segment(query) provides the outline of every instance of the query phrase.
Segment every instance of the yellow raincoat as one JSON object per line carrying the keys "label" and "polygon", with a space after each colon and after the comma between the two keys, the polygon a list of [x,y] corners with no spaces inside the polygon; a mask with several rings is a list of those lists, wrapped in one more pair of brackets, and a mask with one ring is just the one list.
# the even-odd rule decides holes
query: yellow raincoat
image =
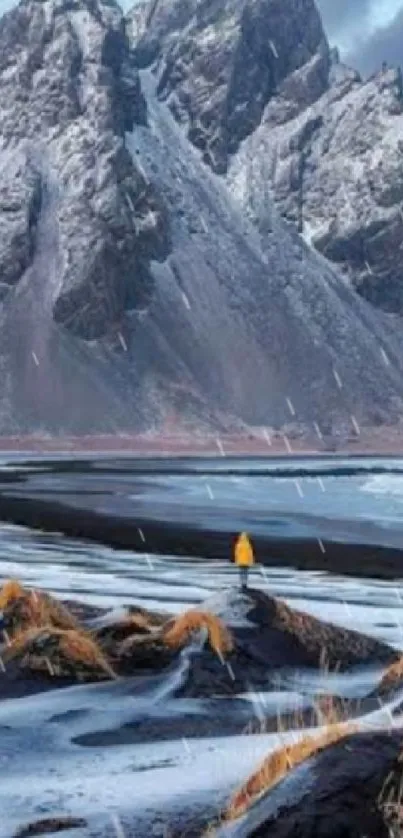
{"label": "yellow raincoat", "polygon": [[236,542],[234,554],[235,564],[241,567],[251,567],[255,562],[253,548],[247,533],[243,532],[239,536]]}

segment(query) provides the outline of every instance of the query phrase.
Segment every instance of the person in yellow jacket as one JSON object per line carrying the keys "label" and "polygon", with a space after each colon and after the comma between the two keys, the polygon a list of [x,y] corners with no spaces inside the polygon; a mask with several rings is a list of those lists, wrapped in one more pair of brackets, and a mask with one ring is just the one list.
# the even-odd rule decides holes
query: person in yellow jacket
{"label": "person in yellow jacket", "polygon": [[245,531],[239,535],[235,544],[234,555],[235,564],[240,568],[240,580],[242,589],[246,589],[248,582],[248,573],[249,569],[255,562],[253,547],[247,533]]}

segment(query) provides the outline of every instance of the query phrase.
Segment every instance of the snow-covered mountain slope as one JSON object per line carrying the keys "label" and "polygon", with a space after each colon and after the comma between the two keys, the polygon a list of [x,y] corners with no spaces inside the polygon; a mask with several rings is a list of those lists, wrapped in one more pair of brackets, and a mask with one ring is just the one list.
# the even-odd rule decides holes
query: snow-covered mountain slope
{"label": "snow-covered mountain slope", "polygon": [[372,303],[388,311],[403,313],[403,89],[400,70],[385,70],[363,83],[352,70],[335,64],[331,73],[329,89],[314,103],[286,121],[279,120],[278,110],[285,105],[277,100],[269,104],[257,130],[247,139],[231,164],[228,177],[230,185],[244,209],[257,220],[259,226],[264,231],[270,206],[265,201],[262,183],[270,182],[272,197],[282,215],[293,222],[308,241],[329,259],[340,266],[355,288]]}
{"label": "snow-covered mountain slope", "polygon": [[230,154],[237,150],[241,141],[259,125],[265,107],[281,84],[293,73],[308,63],[312,64],[310,84],[305,86],[306,95],[312,95],[313,77],[316,81],[316,93],[322,92],[325,88],[329,60],[327,44],[318,11],[313,0],[204,0],[151,0],[146,4],[136,5],[129,16],[131,40],[134,45],[137,63],[141,66],[153,63],[159,70],[158,94],[161,99],[166,100],[178,121],[185,123],[189,139],[203,151],[204,160],[217,172],[225,173]]}
{"label": "snow-covered mountain slope", "polygon": [[[315,422],[329,434],[341,428],[350,433],[356,422],[370,424],[399,417],[403,394],[403,357],[394,319],[388,320],[359,299],[323,258],[310,251],[293,228],[279,219],[268,197],[270,224],[264,237],[219,176],[204,164],[201,152],[190,143],[166,102],[160,102],[160,85],[151,70],[137,70],[128,46],[122,13],[111,0],[24,0],[0,22],[0,97],[2,113],[0,144],[0,327],[0,432],[41,430],[85,432],[160,427],[169,422],[232,427],[242,424],[280,426],[289,421],[311,429]],[[151,24],[141,7],[137,18],[143,28]],[[319,29],[312,48],[321,43]]]}
{"label": "snow-covered mountain slope", "polygon": [[270,221],[273,199],[282,215],[295,224],[306,240],[339,266],[363,296],[388,311],[403,312],[403,83],[401,70],[388,70],[386,66],[364,83],[356,72],[341,65],[336,52],[329,49],[314,0],[228,0],[224,3],[207,0],[147,0],[129,17],[131,38],[139,66],[153,66],[158,75],[158,96],[166,102],[212,169],[226,175],[228,183],[244,212],[254,219],[264,236]]}

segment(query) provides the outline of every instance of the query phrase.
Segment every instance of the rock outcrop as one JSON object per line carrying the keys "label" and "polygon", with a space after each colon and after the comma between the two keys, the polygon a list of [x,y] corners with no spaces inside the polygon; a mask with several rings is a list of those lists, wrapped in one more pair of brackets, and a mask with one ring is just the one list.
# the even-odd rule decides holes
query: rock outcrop
{"label": "rock outcrop", "polygon": [[276,0],[229,0],[225,3],[161,0],[157,3],[150,1],[134,11],[129,23],[138,66],[151,64],[158,76],[158,96],[168,103],[176,119],[185,127],[188,137],[202,152],[204,161],[215,171],[227,175],[229,187],[244,211],[260,227],[263,244],[272,227],[273,206],[304,235],[308,242],[341,268],[355,288],[372,303],[390,312],[402,313],[403,185],[402,145],[403,115],[403,85],[401,69],[383,69],[365,82],[357,72],[341,65],[336,50],[330,51],[314,0],[281,3]]}
{"label": "rock outcrop", "polygon": [[355,838],[363,834],[370,838],[386,838],[397,833],[391,831],[393,812],[396,820],[399,813],[399,801],[398,788],[401,781],[401,766],[399,762],[403,735],[398,731],[390,734],[381,732],[353,735],[323,750],[314,757],[295,768],[285,779],[262,795],[245,816],[204,833],[216,838],[291,838],[297,835],[301,838],[343,838]]}
{"label": "rock outcrop", "polygon": [[346,630],[289,607],[282,601],[257,590],[230,589],[208,599],[203,605],[203,609],[213,614],[223,621],[231,633],[234,645],[223,660],[205,650],[191,661],[188,679],[181,689],[181,694],[189,696],[238,693],[250,690],[252,684],[256,690],[267,690],[268,685],[277,683],[276,674],[289,667],[315,669],[319,671],[347,671],[353,667],[394,664],[400,655],[386,644],[357,632]]}

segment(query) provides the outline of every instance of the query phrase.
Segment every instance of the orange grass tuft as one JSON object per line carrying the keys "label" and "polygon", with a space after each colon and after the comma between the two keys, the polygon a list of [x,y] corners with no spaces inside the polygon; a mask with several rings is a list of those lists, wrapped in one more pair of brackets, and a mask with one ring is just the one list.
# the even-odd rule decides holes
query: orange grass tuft
{"label": "orange grass tuft", "polygon": [[347,722],[330,726],[320,733],[303,737],[299,742],[290,745],[286,745],[268,756],[257,770],[235,794],[231,800],[224,815],[224,821],[233,820],[239,817],[262,795],[284,778],[293,768],[330,745],[334,744],[346,737],[357,729],[353,724]]}
{"label": "orange grass tuft", "polygon": [[60,648],[67,658],[74,661],[81,662],[89,666],[102,669],[112,678],[116,678],[116,675],[100,648],[94,640],[83,633],[74,630],[58,631],[60,638]]}
{"label": "orange grass tuft", "polygon": [[403,679],[403,656],[402,656],[388,667],[385,671],[381,680],[378,687],[379,691],[383,693],[388,690],[401,683]]}
{"label": "orange grass tuft", "polygon": [[0,609],[6,613],[11,635],[34,627],[51,626],[62,629],[79,629],[78,622],[65,606],[46,592],[39,591],[23,588],[17,580],[8,580],[3,586],[0,592]]}
{"label": "orange grass tuft", "polygon": [[172,625],[171,622],[166,626],[162,636],[163,642],[170,647],[177,648],[184,646],[189,638],[193,633],[202,629],[207,629],[209,641],[211,647],[220,658],[233,650],[234,646],[232,635],[222,621],[217,617],[211,613],[194,610],[189,610],[175,619]]}
{"label": "orange grass tuft", "polygon": [[26,591],[18,581],[13,579],[10,579],[5,581],[0,591],[0,610],[4,610],[11,602],[15,601],[25,595]]}
{"label": "orange grass tuft", "polygon": [[36,599],[38,616],[41,621],[41,625],[50,625],[63,630],[79,630],[79,623],[67,608],[63,604],[46,593],[32,591],[30,596]]}
{"label": "orange grass tuft", "polygon": [[77,665],[81,663],[85,666],[104,672],[108,676],[113,679],[117,677],[101,649],[93,639],[82,632],[75,630],[64,630],[52,627],[33,627],[25,631],[18,633],[3,653],[3,660],[7,662],[21,656],[34,654],[37,659],[41,654],[45,660],[50,655],[52,650],[46,651],[46,641],[56,641],[56,650],[69,662]]}

